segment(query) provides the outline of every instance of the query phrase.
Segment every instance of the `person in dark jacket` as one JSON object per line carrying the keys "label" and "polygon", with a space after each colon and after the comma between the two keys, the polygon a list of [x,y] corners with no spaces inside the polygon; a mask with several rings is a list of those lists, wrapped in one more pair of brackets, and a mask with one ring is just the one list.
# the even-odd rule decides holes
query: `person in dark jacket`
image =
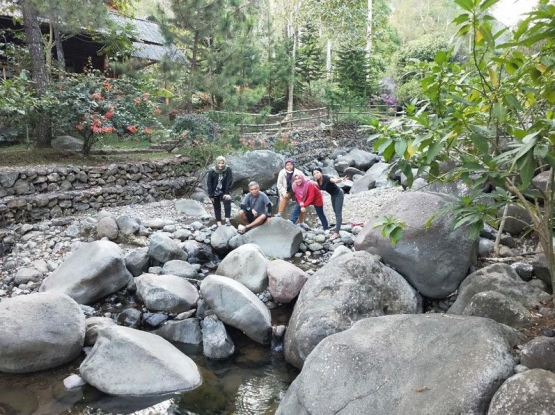
{"label": "person in dark jacket", "polygon": [[221,216],[221,204],[223,201],[226,226],[231,226],[230,218],[231,214],[231,190],[233,183],[233,178],[231,169],[226,164],[226,159],[222,156],[218,156],[216,160],[214,167],[209,171],[207,179],[207,185],[208,195],[213,204],[216,221],[218,226],[221,226],[222,217]]}
{"label": "person in dark jacket", "polygon": [[344,196],[343,190],[336,185],[346,179],[342,178],[333,178],[327,175],[322,174],[322,169],[318,167],[314,168],[312,173],[318,187],[323,191],[325,191],[330,194],[333,209],[336,217],[335,232],[330,238],[331,241],[339,237],[339,232],[342,222],[342,212]]}

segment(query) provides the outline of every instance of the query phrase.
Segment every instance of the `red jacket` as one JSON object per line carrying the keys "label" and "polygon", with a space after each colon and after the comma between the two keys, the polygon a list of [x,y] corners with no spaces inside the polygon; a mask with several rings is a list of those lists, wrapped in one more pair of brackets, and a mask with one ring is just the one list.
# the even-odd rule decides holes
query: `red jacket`
{"label": "red jacket", "polygon": [[314,182],[309,182],[309,186],[306,193],[304,200],[301,200],[300,195],[296,190],[295,194],[297,201],[301,207],[307,207],[311,205],[318,206],[323,206],[323,199],[321,191]]}

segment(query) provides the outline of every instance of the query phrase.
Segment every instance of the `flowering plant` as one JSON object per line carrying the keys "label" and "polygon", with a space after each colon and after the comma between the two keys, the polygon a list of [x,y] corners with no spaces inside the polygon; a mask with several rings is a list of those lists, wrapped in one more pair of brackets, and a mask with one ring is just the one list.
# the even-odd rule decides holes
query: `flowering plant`
{"label": "flowering plant", "polygon": [[49,93],[55,99],[55,103],[45,109],[51,113],[54,127],[65,132],[76,131],[84,140],[83,153],[88,154],[94,144],[105,134],[115,133],[122,138],[130,134],[145,135],[152,133],[152,126],[158,125],[155,115],[160,111],[150,99],[150,94],[142,91],[143,85],[134,80],[124,79],[107,79],[98,72],[91,71],[85,74],[74,74],[58,81]]}

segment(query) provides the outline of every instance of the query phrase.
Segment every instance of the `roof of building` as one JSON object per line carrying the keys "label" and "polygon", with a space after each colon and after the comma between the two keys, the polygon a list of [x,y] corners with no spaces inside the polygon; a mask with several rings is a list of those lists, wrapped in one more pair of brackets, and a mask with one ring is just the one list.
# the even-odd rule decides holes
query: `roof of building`
{"label": "roof of building", "polygon": [[[130,56],[137,58],[155,61],[160,61],[167,58],[173,61],[186,62],[187,60],[183,53],[172,43],[166,41],[157,23],[148,20],[121,16],[114,12],[110,11],[110,15],[113,21],[122,26],[131,24],[133,27],[133,34],[130,39],[133,43],[134,49]],[[14,9],[14,3],[10,0],[0,0],[0,15],[15,17],[21,17],[21,13],[18,9]],[[45,23],[48,20],[44,19]]]}

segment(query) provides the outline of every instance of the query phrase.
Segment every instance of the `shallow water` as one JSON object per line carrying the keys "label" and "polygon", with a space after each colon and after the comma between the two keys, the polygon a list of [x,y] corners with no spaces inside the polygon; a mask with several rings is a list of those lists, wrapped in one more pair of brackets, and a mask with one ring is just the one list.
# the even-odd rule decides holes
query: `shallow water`
{"label": "shallow water", "polygon": [[[88,385],[75,391],[67,392],[62,380],[71,374],[78,374],[78,368],[84,356],[71,363],[55,369],[31,374],[14,374],[0,373],[0,414],[7,415],[96,414],[172,414],[234,414],[257,415],[273,414],[290,384],[298,374],[298,370],[285,363],[282,353],[272,351],[270,347],[257,344],[233,328],[227,328],[236,345],[236,352],[233,357],[224,361],[209,361],[200,354],[188,354],[199,366],[203,379],[203,384],[193,391],[168,396],[119,398],[107,395]],[[281,308],[272,312],[273,324],[286,324],[290,309]]]}

